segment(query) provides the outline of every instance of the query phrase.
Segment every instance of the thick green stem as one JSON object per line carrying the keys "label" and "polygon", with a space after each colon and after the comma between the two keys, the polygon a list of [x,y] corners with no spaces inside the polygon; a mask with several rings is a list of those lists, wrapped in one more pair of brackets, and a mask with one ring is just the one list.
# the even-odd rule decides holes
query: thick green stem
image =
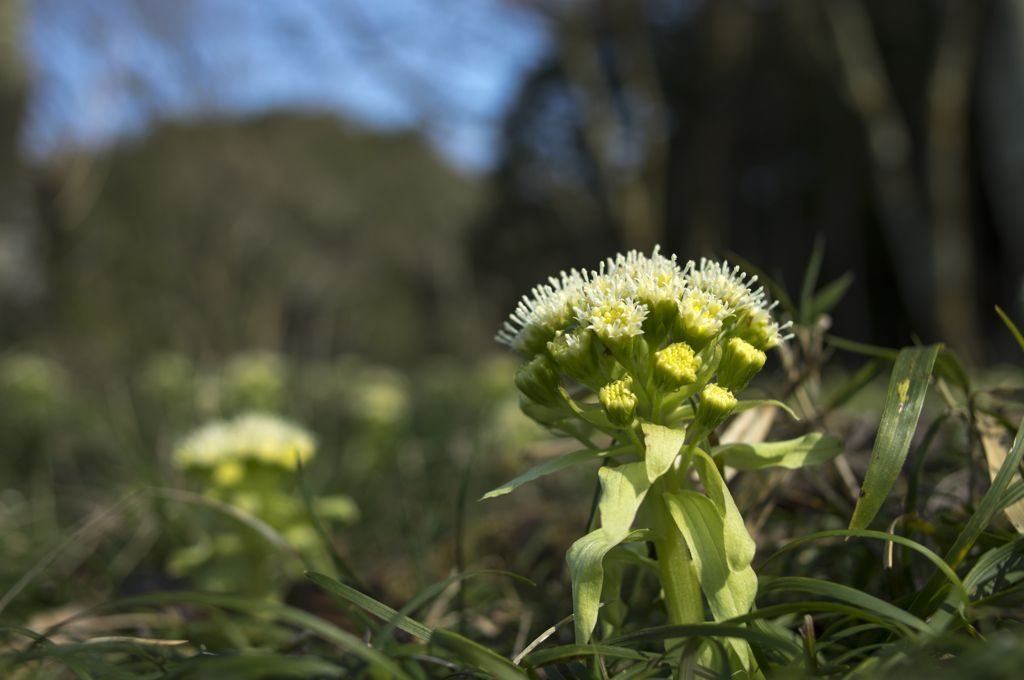
{"label": "thick green stem", "polygon": [[652,487],[645,501],[649,505],[652,528],[659,536],[655,541],[661,581],[664,592],[669,625],[677,625],[699,623],[704,622],[702,597],[695,568],[684,539],[670,514],[662,494],[667,491],[663,480],[658,480]]}

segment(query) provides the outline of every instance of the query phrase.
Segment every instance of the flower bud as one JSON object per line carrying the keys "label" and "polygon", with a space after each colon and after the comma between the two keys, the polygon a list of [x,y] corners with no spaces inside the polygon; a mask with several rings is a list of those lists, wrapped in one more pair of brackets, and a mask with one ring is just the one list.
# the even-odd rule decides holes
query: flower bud
{"label": "flower bud", "polygon": [[723,325],[723,319],[727,312],[721,301],[707,293],[690,289],[678,303],[678,316],[675,323],[674,337],[688,344],[695,352],[699,352],[716,338]]}
{"label": "flower bud", "polygon": [[547,344],[548,353],[571,379],[581,384],[594,385],[600,378],[600,368],[599,345],[595,340],[593,331],[586,328],[579,327],[568,333],[559,332],[553,340]]}
{"label": "flower bud", "polygon": [[756,348],[741,338],[731,338],[724,350],[722,359],[717,369],[718,384],[735,393],[744,389],[750,381],[762,368],[766,360],[766,356],[764,352]]}
{"label": "flower bud", "polygon": [[520,365],[514,376],[514,383],[520,391],[535,402],[545,406],[559,406],[563,401],[558,389],[561,379],[557,366],[553,360],[545,354],[540,354],[530,361]]}
{"label": "flower bud", "polygon": [[599,392],[599,398],[607,413],[609,420],[615,427],[624,428],[632,426],[638,398],[630,390],[632,379],[628,376],[620,380],[616,381],[601,388]]}
{"label": "flower bud", "polygon": [[737,400],[730,391],[716,384],[712,383],[706,386],[701,393],[701,397],[691,429],[692,438],[696,441],[704,438],[720,426],[731,413],[737,404]]}
{"label": "flower bud", "polygon": [[685,343],[673,343],[661,351],[655,352],[654,377],[654,385],[661,393],[668,393],[673,392],[685,385],[692,384],[696,379],[696,373],[702,365],[702,359],[696,356],[692,347]]}
{"label": "flower bud", "polygon": [[757,309],[744,319],[741,319],[737,326],[736,336],[740,338],[759,350],[773,349],[783,339],[780,335],[781,327],[773,321],[769,312],[764,309]]}

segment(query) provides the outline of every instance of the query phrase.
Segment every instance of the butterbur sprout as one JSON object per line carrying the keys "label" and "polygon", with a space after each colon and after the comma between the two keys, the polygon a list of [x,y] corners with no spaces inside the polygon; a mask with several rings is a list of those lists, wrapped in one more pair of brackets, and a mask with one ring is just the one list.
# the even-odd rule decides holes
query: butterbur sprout
{"label": "butterbur sprout", "polygon": [[[755,548],[722,478],[708,439],[740,405],[736,395],[765,364],[764,350],[785,341],[781,327],[773,318],[763,290],[739,268],[705,259],[680,266],[674,256],[665,258],[656,247],[649,257],[636,251],[605,260],[594,270],[564,272],[524,298],[496,338],[528,359],[516,371],[514,382],[523,395],[521,410],[540,424],[579,439],[588,449],[568,454],[578,461],[606,458],[598,474],[601,488],[597,509],[602,526],[574,543],[567,555],[573,582],[576,642],[585,645],[596,625],[603,577],[603,560],[613,558],[612,547],[628,537],[636,522],[648,525],[670,625],[703,622],[702,591],[717,621],[739,617],[750,609],[758,583],[750,564]],[[525,480],[552,472],[549,462],[484,496],[503,495]],[[708,572],[725,555],[728,560],[728,580]],[[693,489],[687,479],[692,465],[708,495]],[[750,668],[749,652],[739,641],[733,645],[743,666]],[[719,527],[701,539],[696,531]]]}

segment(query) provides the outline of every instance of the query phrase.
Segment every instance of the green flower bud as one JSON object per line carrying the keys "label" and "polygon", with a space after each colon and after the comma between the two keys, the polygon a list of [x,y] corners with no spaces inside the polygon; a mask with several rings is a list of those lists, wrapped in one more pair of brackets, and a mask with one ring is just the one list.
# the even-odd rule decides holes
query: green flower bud
{"label": "green flower bud", "polygon": [[546,344],[555,336],[556,331],[550,327],[535,325],[530,325],[523,328],[511,343],[511,347],[525,356],[534,356],[544,351]]}
{"label": "green flower bud", "polygon": [[600,381],[600,347],[595,338],[593,331],[583,327],[579,327],[569,333],[557,333],[555,339],[547,344],[547,350],[561,368],[572,380],[585,385],[592,385]]}
{"label": "green flower bud", "polygon": [[696,379],[696,373],[702,365],[702,359],[696,356],[692,347],[685,343],[675,343],[655,353],[654,376],[654,383],[657,389],[663,393],[673,392],[685,385],[692,384]]}
{"label": "green flower bud", "polygon": [[674,337],[688,344],[695,352],[699,352],[715,339],[723,326],[723,319],[726,314],[726,309],[720,300],[705,292],[688,289],[678,304],[678,315],[675,322]]}
{"label": "green flower bud", "polygon": [[520,391],[535,402],[545,406],[559,406],[562,402],[562,398],[558,390],[561,380],[557,364],[545,354],[540,354],[532,360],[521,365],[517,370],[514,377],[514,383]]}
{"label": "green flower bud", "polygon": [[619,428],[626,428],[632,426],[638,398],[630,390],[632,379],[628,376],[620,380],[616,381],[601,388],[599,392],[599,398],[612,424]]}
{"label": "green flower bud", "polygon": [[737,325],[736,337],[740,338],[759,350],[765,350],[773,348],[783,340],[779,332],[790,324],[781,327],[773,320],[770,313],[764,309],[757,309],[745,318],[741,319]]}
{"label": "green flower bud", "polygon": [[756,348],[741,338],[731,338],[724,350],[722,359],[717,369],[718,384],[736,393],[744,389],[750,381],[762,368],[766,360],[766,356],[764,352]]}
{"label": "green flower bud", "polygon": [[704,438],[720,426],[731,413],[738,403],[731,391],[711,382],[703,389],[694,422],[691,426],[691,434],[694,440],[698,441]]}

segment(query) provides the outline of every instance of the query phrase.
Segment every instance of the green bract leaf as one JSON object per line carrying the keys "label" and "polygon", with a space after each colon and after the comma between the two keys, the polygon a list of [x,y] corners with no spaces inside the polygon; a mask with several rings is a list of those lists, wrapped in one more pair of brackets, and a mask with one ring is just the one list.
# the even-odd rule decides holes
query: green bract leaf
{"label": "green bract leaf", "polygon": [[618,428],[611,423],[603,407],[599,405],[578,402],[572,399],[563,386],[559,386],[559,391],[565,399],[572,410],[583,420],[601,429],[614,431]]}
{"label": "green bract leaf", "polygon": [[762,400],[742,400],[738,401],[736,406],[732,412],[734,414],[756,408],[765,405],[774,405],[785,410],[794,420],[800,420],[799,416],[787,405],[780,401],[772,399],[766,399]]}
{"label": "green bract leaf", "polygon": [[[590,533],[576,541],[567,551],[566,558],[569,569],[573,593],[573,605],[576,640],[578,644],[586,644],[597,622],[600,597],[604,576],[603,559],[616,544],[608,544],[603,530],[599,529]],[[640,532],[634,532],[622,540],[627,541]],[[641,530],[645,536],[648,532]]]}
{"label": "green bract leaf", "polygon": [[935,344],[930,346],[903,348],[897,357],[891,378],[881,422],[858,502],[849,526],[852,530],[866,528],[875,517],[896,480],[906,457],[920,415],[932,370],[941,345]]}
{"label": "green bract leaf", "polygon": [[713,460],[705,453],[697,449],[694,464],[703,485],[723,521],[724,546],[730,570],[735,573],[741,571],[750,565],[756,551],[756,545],[746,528],[742,517],[730,493]]}
{"label": "green bract leaf", "polygon": [[616,545],[628,535],[635,515],[650,486],[645,462],[636,462],[616,467],[602,467],[599,471],[599,479],[602,490],[599,505],[602,527],[608,545]]}
{"label": "green bract leaf", "polygon": [[673,519],[685,538],[691,553],[701,587],[708,599],[715,621],[721,621],[745,614],[752,604],[757,592],[757,577],[749,565],[734,573],[730,568],[727,553],[724,521],[712,500],[694,491],[682,491],[675,494],[665,494],[664,499],[668,506]]}
{"label": "green bract leaf", "polygon": [[721,458],[724,464],[739,470],[756,470],[774,466],[790,469],[821,464],[833,458],[843,451],[844,443],[842,439],[834,436],[820,433],[811,433],[791,440],[777,442],[735,443],[721,445],[712,448],[712,455],[716,458]]}
{"label": "green bract leaf", "polygon": [[671,468],[685,441],[686,434],[685,430],[668,428],[663,426],[643,422],[642,427],[646,451],[645,458],[648,481],[652,483]]}
{"label": "green bract leaf", "polygon": [[[787,405],[777,400],[771,399],[763,400],[740,400],[732,411],[732,415],[759,407],[765,405],[773,405],[781,408],[796,420],[800,420],[799,416]],[[688,420],[694,417],[693,407],[689,404],[678,408],[665,419],[670,420]]]}
{"label": "green bract leaf", "polygon": [[523,484],[538,478],[561,470],[576,464],[593,460],[606,456],[634,451],[631,444],[623,444],[600,450],[585,449],[566,454],[538,465],[522,475],[499,487],[485,494],[480,500],[496,497],[506,494]]}

